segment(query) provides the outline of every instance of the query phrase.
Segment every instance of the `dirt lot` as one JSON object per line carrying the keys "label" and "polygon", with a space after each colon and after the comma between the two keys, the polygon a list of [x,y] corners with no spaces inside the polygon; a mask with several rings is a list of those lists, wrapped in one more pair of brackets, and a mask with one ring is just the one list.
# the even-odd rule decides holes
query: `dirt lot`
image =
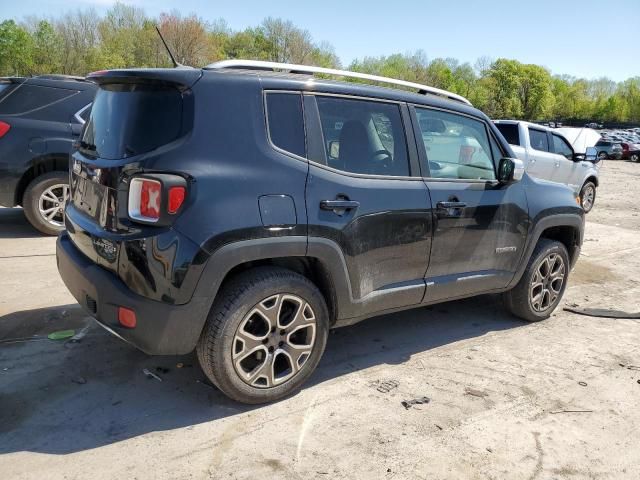
{"label": "dirt lot", "polygon": [[[546,322],[528,325],[504,314],[496,297],[483,297],[373,319],[332,333],[320,368],[302,392],[280,403],[253,409],[232,403],[205,382],[194,357],[147,357],[102,330],[81,312],[57,275],[53,238],[41,238],[27,225],[20,210],[1,209],[0,216],[0,470],[2,479],[149,478],[419,479],[468,478],[515,479],[640,479],[640,321],[587,317],[560,310]],[[571,278],[563,304],[640,312],[640,165],[634,163],[606,161],[594,211],[589,216],[582,256]],[[47,333],[66,328],[85,329],[86,336],[76,343],[46,340]],[[431,402],[406,409],[400,402],[426,396]],[[144,378],[143,367],[158,373],[162,381]]]}

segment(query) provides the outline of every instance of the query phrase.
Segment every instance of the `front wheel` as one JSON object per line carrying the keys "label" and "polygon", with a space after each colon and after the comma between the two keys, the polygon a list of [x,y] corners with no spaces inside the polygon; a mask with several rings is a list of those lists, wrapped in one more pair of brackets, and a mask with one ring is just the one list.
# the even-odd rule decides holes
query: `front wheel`
{"label": "front wheel", "polygon": [[305,277],[289,270],[275,267],[260,267],[243,272],[224,286],[212,308],[196,348],[199,362],[206,376],[225,394],[235,400],[249,404],[257,404],[278,400],[298,390],[316,368],[324,351],[328,334],[329,321],[327,308],[323,297],[317,288]]}
{"label": "front wheel", "polygon": [[57,235],[60,231],[64,230],[64,208],[68,195],[69,188],[68,184],[69,180],[68,172],[54,171],[41,175],[30,182],[25,191],[22,204],[26,218],[34,228],[47,235]]}
{"label": "front wheel", "polygon": [[505,305],[510,312],[523,319],[530,322],[543,320],[549,317],[559,303],[566,287],[570,265],[567,249],[563,244],[557,241],[546,239],[540,239],[528,263],[526,270],[517,285],[511,290],[504,294]]}
{"label": "front wheel", "polygon": [[633,162],[639,162],[640,160],[640,154],[636,153],[635,153],[630,156],[630,160]]}
{"label": "front wheel", "polygon": [[593,182],[589,181],[584,184],[581,190],[580,195],[580,199],[581,205],[585,213],[589,213],[593,207],[595,202],[596,194],[596,187]]}
{"label": "front wheel", "polygon": [[606,160],[608,158],[608,154],[605,152],[603,151],[598,154],[598,158],[601,160]]}

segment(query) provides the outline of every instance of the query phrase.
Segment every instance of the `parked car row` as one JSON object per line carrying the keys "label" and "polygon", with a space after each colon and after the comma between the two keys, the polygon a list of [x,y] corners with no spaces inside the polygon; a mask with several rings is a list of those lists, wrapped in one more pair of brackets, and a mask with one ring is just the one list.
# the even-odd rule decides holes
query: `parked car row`
{"label": "parked car row", "polygon": [[[597,148],[603,147],[602,152],[607,153],[608,158],[627,159],[636,162],[640,162],[640,128],[635,128],[626,130],[602,130],[599,132],[602,137],[602,145],[596,145]],[[610,153],[604,148],[610,145],[617,146],[614,154]]]}

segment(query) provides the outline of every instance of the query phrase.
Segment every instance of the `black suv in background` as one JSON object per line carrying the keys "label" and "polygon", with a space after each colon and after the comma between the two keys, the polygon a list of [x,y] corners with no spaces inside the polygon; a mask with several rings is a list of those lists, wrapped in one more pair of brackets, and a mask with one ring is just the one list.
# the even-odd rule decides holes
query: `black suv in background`
{"label": "black suv in background", "polygon": [[296,390],[309,377],[322,357],[330,328],[351,324],[372,316],[485,293],[503,293],[508,310],[527,321],[545,320],[559,303],[582,244],[584,213],[569,187],[530,178],[492,122],[460,96],[425,86],[347,72],[338,73],[414,89],[421,93],[315,78],[307,73],[337,73],[319,68],[259,62],[228,61],[201,68],[114,70],[90,76],[100,85],[77,152],[73,154],[70,198],[66,208],[66,228],[57,241],[58,270],[72,294],[105,328],[149,354],[183,354],[195,349],[206,376],[231,398],[248,403],[272,402]]}
{"label": "black suv in background", "polygon": [[96,85],[81,78],[56,75],[25,78],[0,78],[0,205],[7,207],[22,206],[29,222],[42,233],[55,235],[64,229],[63,212],[64,204],[68,191],[68,164],[73,142],[77,139],[82,127],[90,112],[90,106],[96,91]]}

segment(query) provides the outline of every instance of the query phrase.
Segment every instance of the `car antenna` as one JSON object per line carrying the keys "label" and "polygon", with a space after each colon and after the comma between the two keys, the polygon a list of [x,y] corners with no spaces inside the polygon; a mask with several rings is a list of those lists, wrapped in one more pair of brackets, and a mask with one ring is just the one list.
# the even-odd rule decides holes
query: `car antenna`
{"label": "car antenna", "polygon": [[166,42],[157,25],[155,25],[155,28],[162,42],[163,43],[174,66],[174,68],[183,67],[184,67],[184,65],[176,61],[174,56]]}

